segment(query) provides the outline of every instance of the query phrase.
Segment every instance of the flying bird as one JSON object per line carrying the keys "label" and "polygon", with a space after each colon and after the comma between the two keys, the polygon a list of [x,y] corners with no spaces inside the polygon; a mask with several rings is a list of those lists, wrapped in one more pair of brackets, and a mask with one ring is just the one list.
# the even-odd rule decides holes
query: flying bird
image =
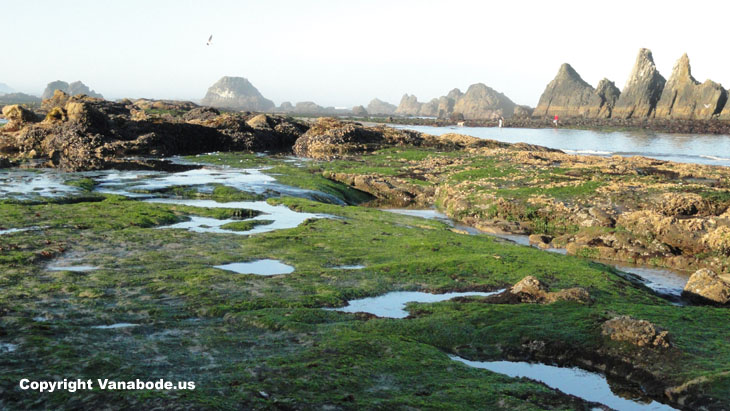
{"label": "flying bird", "polygon": [[213,36],[211,34],[206,44],[208,46],[212,44],[212,40]]}
{"label": "flying bird", "polygon": [[705,109],[706,108],[709,108],[710,106],[710,104],[704,104]]}

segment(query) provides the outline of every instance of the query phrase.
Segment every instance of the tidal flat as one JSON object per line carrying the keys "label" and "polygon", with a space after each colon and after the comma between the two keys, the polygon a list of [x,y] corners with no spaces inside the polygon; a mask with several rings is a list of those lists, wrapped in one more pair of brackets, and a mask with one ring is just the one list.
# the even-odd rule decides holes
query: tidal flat
{"label": "tidal flat", "polygon": [[[455,158],[454,153],[420,149],[389,149],[340,161],[295,163],[286,158],[239,153],[218,153],[187,158],[191,161],[234,169],[258,168],[281,184],[310,191],[300,197],[273,194],[260,209],[245,209],[245,203],[263,201],[244,186],[168,186],[169,201],[154,202],[96,191],[93,177],[84,196],[18,198],[0,204],[0,220],[6,232],[1,236],[0,343],[13,349],[0,352],[3,407],[25,408],[38,406],[39,394],[16,389],[19,380],[29,375],[67,378],[129,380],[137,378],[196,381],[196,390],[54,392],[43,396],[43,408],[95,407],[114,402],[117,406],[154,408],[298,408],[590,409],[598,405],[530,380],[468,367],[451,360],[452,355],[475,361],[527,361],[580,368],[608,375],[613,391],[637,402],[659,401],[678,408],[727,407],[730,396],[728,309],[709,306],[678,306],[612,268],[579,255],[562,255],[516,244],[488,235],[470,235],[442,221],[377,210],[387,198],[365,193],[331,176],[342,172],[399,176],[418,186],[431,186],[431,181],[400,169],[431,158]],[[510,287],[532,275],[554,292],[580,287],[589,293],[590,301],[559,300],[549,303],[498,303],[480,295],[438,302],[406,304],[407,318],[383,318],[372,314],[335,311],[350,301],[400,292],[450,293],[467,292],[489,293]],[[277,219],[276,214],[259,214],[278,207],[309,216],[291,226],[260,232],[199,232],[168,227],[198,217],[245,222]],[[671,334],[670,347],[639,346],[603,336],[602,324],[620,315],[649,321]],[[215,268],[226,264],[270,259],[295,268],[290,274],[273,276],[244,275]],[[488,159],[470,158],[482,165],[444,177],[444,181],[472,181],[485,173],[509,175],[509,168],[490,168]],[[96,267],[93,271],[48,271],[49,262],[71,254],[76,265]],[[582,195],[580,187],[552,189],[562,195]],[[228,206],[211,207],[211,200]]]}

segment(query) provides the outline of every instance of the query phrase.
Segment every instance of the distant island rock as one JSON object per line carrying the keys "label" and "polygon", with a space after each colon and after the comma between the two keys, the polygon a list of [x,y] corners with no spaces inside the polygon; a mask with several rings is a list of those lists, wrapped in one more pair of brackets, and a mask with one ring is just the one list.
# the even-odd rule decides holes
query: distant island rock
{"label": "distant island rock", "polygon": [[0,83],[0,95],[6,94],[14,92],[14,91],[11,87],[4,83]]}
{"label": "distant island rock", "polygon": [[445,96],[433,99],[425,103],[420,103],[415,95],[404,94],[394,114],[408,116],[417,116],[447,118],[456,115],[465,119],[492,119],[500,117],[510,117],[514,114],[514,110],[517,105],[505,95],[481,83],[470,85],[465,94],[458,89],[453,89]]}
{"label": "distant island rock", "polygon": [[39,105],[41,102],[41,98],[23,93],[22,93],[17,92],[13,93],[4,94],[0,95],[0,106],[7,105],[18,104],[35,105]]}
{"label": "distant island rock", "polygon": [[375,97],[366,107],[367,112],[371,115],[384,115],[389,116],[395,114],[397,107],[396,105],[383,101]]}
{"label": "distant island rock", "polygon": [[352,109],[352,115],[358,117],[364,117],[368,116],[368,111],[361,105],[357,105],[359,106],[354,106]]}
{"label": "distant island rock", "polygon": [[85,95],[96,98],[104,98],[101,94],[97,93],[80,81],[72,82],[70,84],[64,81],[58,80],[48,84],[43,93],[40,99],[47,99],[51,98],[56,90],[60,90],[70,96],[81,95]]}
{"label": "distant island rock", "polygon": [[238,110],[257,111],[272,111],[275,107],[274,103],[270,100],[266,99],[248,80],[242,77],[232,77],[224,76],[209,88],[205,96],[201,101],[201,104],[208,106]]}

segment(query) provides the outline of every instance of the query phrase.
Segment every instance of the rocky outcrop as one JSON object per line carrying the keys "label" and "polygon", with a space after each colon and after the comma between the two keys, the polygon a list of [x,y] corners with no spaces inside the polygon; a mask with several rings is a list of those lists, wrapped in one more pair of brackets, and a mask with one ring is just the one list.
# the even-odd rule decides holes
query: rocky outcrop
{"label": "rocky outcrop", "polygon": [[549,286],[533,276],[527,276],[508,289],[498,294],[484,298],[484,302],[495,304],[519,304],[526,303],[549,304],[558,301],[574,301],[580,303],[591,303],[591,298],[587,290],[578,287],[574,288],[566,289],[555,292],[549,292]]}
{"label": "rocky outcrop", "polygon": [[454,106],[453,112],[462,114],[465,119],[486,119],[503,117],[507,118],[512,116],[515,108],[516,104],[503,94],[481,83],[477,83],[469,87],[464,95],[457,100]]}
{"label": "rocky outcrop", "polygon": [[650,50],[642,48],[639,52],[634,66],[627,82],[619,97],[613,110],[612,117],[619,118],[645,118],[652,115],[662,94],[666,80],[659,73],[654,63],[652,54]]}
{"label": "rocky outcrop", "polygon": [[620,92],[613,83],[606,79],[601,80],[596,90],[583,80],[577,72],[569,64],[565,63],[560,68],[557,75],[548,85],[542,95],[532,115],[536,117],[552,117],[556,115],[565,118],[579,117],[596,118],[609,118]]}
{"label": "rocky outcrop", "polygon": [[25,118],[20,124],[19,130],[6,126],[0,129],[0,152],[16,158],[28,158],[48,159],[46,165],[67,170],[86,170],[113,167],[122,162],[129,156],[159,156],[180,155],[223,150],[281,151],[290,149],[298,137],[308,129],[306,125],[281,116],[258,116],[248,113],[220,114],[217,110],[207,107],[196,108],[185,113],[181,105],[174,104],[174,112],[183,111],[182,115],[167,114],[163,117],[148,117],[131,102],[127,101],[117,103],[85,96],[64,96],[57,93],[56,104],[48,113],[44,121],[37,123],[28,123],[28,118],[14,112],[19,109],[7,109],[10,118]]}
{"label": "rocky outcrop", "polygon": [[359,106],[354,106],[352,109],[352,115],[358,117],[367,117],[368,115],[368,111],[361,105],[357,105]]}
{"label": "rocky outcrop", "polygon": [[20,105],[11,105],[3,107],[2,112],[3,116],[8,120],[8,124],[3,127],[3,131],[7,132],[20,130],[24,126],[29,123],[36,121],[37,119],[36,115],[31,111]]}
{"label": "rocky outcrop", "polygon": [[220,108],[224,108],[236,110],[261,111],[270,111],[276,107],[272,101],[267,99],[246,79],[242,77],[231,77],[225,76],[210,87],[201,102],[204,105]]}
{"label": "rocky outcrop", "polygon": [[369,103],[366,109],[370,115],[384,115],[389,116],[395,114],[397,108],[398,107],[394,105],[375,98]]}
{"label": "rocky outcrop", "polygon": [[730,305],[730,280],[726,275],[724,279],[711,270],[707,269],[701,269],[692,274],[683,290],[682,296],[696,303],[702,304],[719,305]]}
{"label": "rocky outcrop", "polygon": [[294,107],[292,103],[288,101],[281,103],[280,107],[277,108],[276,111],[287,113],[288,112],[292,112],[294,109]]}
{"label": "rocky outcrop", "polygon": [[414,95],[405,94],[402,98],[398,106],[395,111],[395,115],[396,114],[407,116],[416,116],[420,115],[422,103],[419,103],[416,96]]}
{"label": "rocky outcrop", "polygon": [[81,95],[85,95],[96,98],[103,98],[103,96],[91,89],[80,81],[72,82],[70,84],[64,81],[58,80],[48,84],[41,97],[41,99],[48,99],[53,97],[55,91],[59,90],[70,96]]}
{"label": "rocky outcrop", "polygon": [[606,336],[615,341],[623,341],[640,347],[655,348],[668,348],[671,346],[668,331],[663,330],[646,320],[639,320],[626,316],[618,316],[603,323],[601,327],[602,335]]}
{"label": "rocky outcrop", "polygon": [[691,119],[710,119],[714,114],[719,114],[725,105],[728,97],[727,92],[720,84],[708,80],[704,83],[698,82],[692,75],[688,56],[686,52],[676,63],[669,79],[665,85],[660,99],[657,104],[655,117],[660,118]]}

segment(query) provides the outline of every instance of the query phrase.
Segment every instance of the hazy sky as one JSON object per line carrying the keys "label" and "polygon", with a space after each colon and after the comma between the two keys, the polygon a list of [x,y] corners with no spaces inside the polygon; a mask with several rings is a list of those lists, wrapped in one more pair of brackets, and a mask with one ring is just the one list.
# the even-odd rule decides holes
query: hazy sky
{"label": "hazy sky", "polygon": [[[594,85],[605,76],[623,88],[640,47],[651,48],[660,72],[667,78],[675,61],[686,51],[689,55],[695,77],[701,81],[710,78],[730,88],[730,54],[726,51],[730,5],[722,1],[515,1],[431,1],[425,0],[325,1],[279,0],[237,1],[212,0],[36,1],[0,0],[0,36],[3,40],[0,80],[17,90],[39,95],[48,82],[59,79],[69,81],[80,80],[108,98],[135,97],[201,99],[210,85],[223,75],[247,77],[265,96],[277,102],[312,100],[322,105],[349,106],[368,103],[374,96],[397,104],[404,93],[416,94],[421,102],[443,95],[456,86],[463,91],[472,83],[481,82],[503,92],[517,103],[535,106],[542,91],[563,62],[570,62],[586,81]],[[212,47],[204,45],[210,33],[214,35]]]}

